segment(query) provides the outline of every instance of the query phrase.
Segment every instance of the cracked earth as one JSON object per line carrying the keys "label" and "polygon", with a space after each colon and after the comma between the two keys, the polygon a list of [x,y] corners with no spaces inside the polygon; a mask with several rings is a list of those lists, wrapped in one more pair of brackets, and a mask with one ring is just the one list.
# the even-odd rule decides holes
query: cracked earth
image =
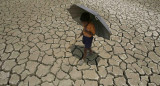
{"label": "cracked earth", "polygon": [[[160,86],[160,17],[160,1],[156,0],[83,0],[79,1],[73,0],[0,0],[0,86],[114,86]],[[107,40],[96,36],[94,37],[93,46],[94,55],[87,57],[87,61],[80,65],[78,63],[79,59],[82,55],[83,51],[83,45],[80,38],[77,43],[69,49],[65,48],[81,33],[82,27],[75,22],[67,10],[72,4],[81,4],[94,10],[98,13],[104,18],[110,29],[113,34],[110,40]]]}

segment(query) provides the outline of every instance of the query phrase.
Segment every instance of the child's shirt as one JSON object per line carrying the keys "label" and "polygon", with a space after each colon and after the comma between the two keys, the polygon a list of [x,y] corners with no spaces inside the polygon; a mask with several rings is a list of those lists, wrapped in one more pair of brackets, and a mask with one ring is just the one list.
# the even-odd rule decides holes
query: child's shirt
{"label": "child's shirt", "polygon": [[[86,26],[88,27],[84,27],[83,31],[83,35],[87,37],[93,37],[91,36],[95,35],[95,28],[94,24],[90,23]],[[86,29],[92,33],[93,35],[87,33],[87,31],[86,33],[84,29]]]}

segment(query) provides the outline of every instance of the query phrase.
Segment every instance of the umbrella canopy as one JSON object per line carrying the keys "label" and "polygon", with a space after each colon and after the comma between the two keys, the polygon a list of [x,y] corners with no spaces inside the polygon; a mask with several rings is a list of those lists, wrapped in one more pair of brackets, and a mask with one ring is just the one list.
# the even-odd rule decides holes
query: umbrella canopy
{"label": "umbrella canopy", "polygon": [[74,20],[78,22],[80,24],[81,24],[80,19],[81,14],[85,12],[91,13],[90,14],[92,23],[95,25],[96,33],[97,36],[102,37],[106,39],[110,39],[110,35],[112,34],[108,27],[108,26],[104,20],[104,19],[100,17],[100,15],[91,9],[83,6],[81,5],[72,5],[68,10]]}

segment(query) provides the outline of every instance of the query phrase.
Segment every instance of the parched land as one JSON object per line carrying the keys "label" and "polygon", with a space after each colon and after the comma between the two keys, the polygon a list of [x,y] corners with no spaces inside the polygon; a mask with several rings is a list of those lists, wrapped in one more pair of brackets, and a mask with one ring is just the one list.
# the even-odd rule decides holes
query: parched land
{"label": "parched land", "polygon": [[[11,0],[0,0],[0,86],[160,86],[160,0],[78,0]],[[93,47],[94,55],[88,56],[86,61],[81,65],[79,63],[79,58],[81,58],[83,53],[83,46],[81,38],[78,42],[69,49],[66,48],[76,39],[74,38],[79,35],[83,28],[73,20],[71,16],[67,10],[72,4],[80,4],[90,8],[94,10],[99,13],[102,18],[104,18],[112,33],[111,39],[107,40],[100,37],[95,36],[92,46]]]}

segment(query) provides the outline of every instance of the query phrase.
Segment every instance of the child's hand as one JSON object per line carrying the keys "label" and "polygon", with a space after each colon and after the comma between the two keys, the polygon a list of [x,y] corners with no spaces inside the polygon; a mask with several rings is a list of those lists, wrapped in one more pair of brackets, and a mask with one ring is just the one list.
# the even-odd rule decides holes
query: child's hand
{"label": "child's hand", "polygon": [[85,29],[84,30],[85,32],[89,32],[89,30]]}
{"label": "child's hand", "polygon": [[93,35],[91,31],[90,33],[90,31],[85,29],[85,33],[86,32],[91,35]]}

